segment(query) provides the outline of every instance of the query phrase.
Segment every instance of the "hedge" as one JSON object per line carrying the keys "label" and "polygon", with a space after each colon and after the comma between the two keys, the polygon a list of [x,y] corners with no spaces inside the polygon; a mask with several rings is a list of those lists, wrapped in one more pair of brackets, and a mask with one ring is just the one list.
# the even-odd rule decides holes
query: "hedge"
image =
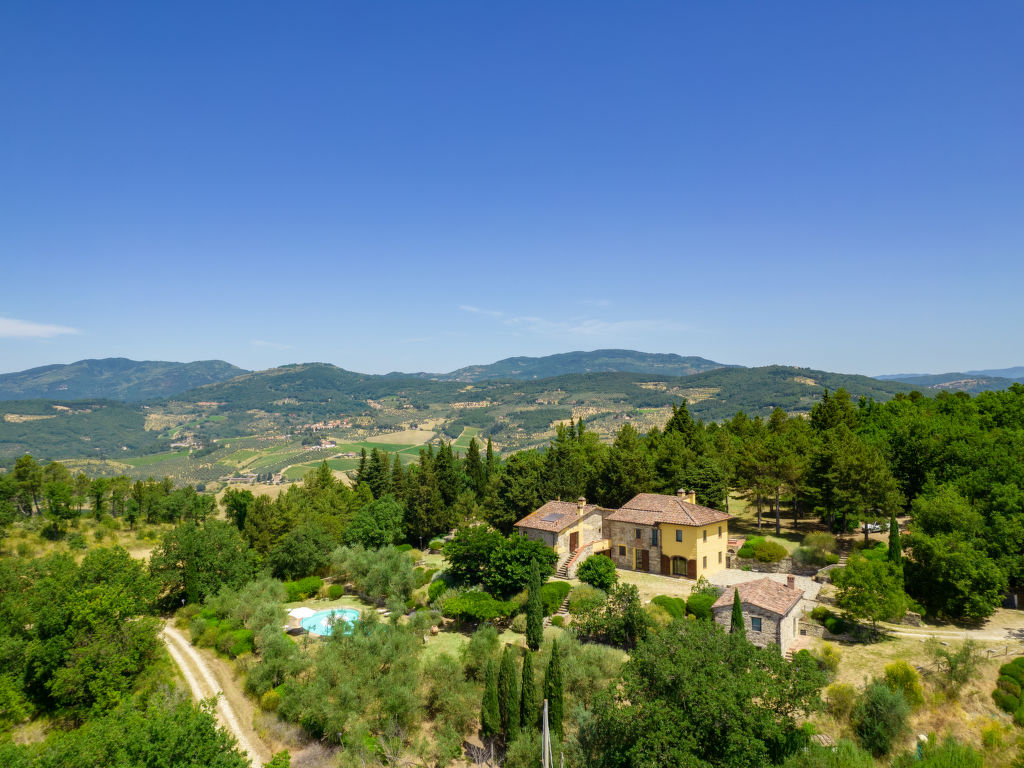
{"label": "hedge", "polygon": [[686,603],[682,598],[659,595],[652,599],[652,604],[657,605],[665,610],[674,619],[684,619],[686,611]]}
{"label": "hedge", "polygon": [[753,536],[745,541],[742,547],[737,552],[737,557],[742,558],[749,559],[754,557],[754,550],[755,546],[766,541],[766,539],[762,536]]}
{"label": "hedge", "polygon": [[1003,675],[997,679],[997,687],[1019,698],[1021,694],[1021,686],[1015,679],[1009,676]]}
{"label": "hedge", "polygon": [[561,605],[572,588],[568,582],[562,581],[554,581],[543,585],[540,594],[545,616],[549,616],[555,613]]}
{"label": "hedge", "polygon": [[717,595],[705,594],[695,593],[697,594],[691,594],[686,603],[686,611],[698,619],[710,621],[713,617],[712,612],[712,607],[718,597]]}
{"label": "hedge", "polygon": [[998,707],[1011,714],[1020,709],[1021,703],[1019,698],[1001,689],[997,688],[992,692],[992,698]]}
{"label": "hedge", "polygon": [[338,599],[344,595],[345,591],[344,585],[338,584],[333,584],[328,587],[328,597],[333,600]]}
{"label": "hedge", "polygon": [[311,576],[295,581],[289,581],[283,583],[287,593],[287,602],[295,602],[301,600],[307,599],[317,594],[324,584],[321,579],[315,576]]}
{"label": "hedge", "polygon": [[478,590],[474,590],[454,596],[446,601],[442,610],[443,616],[464,620],[487,621],[508,616],[515,612],[517,605],[511,601],[500,601],[486,593]]}

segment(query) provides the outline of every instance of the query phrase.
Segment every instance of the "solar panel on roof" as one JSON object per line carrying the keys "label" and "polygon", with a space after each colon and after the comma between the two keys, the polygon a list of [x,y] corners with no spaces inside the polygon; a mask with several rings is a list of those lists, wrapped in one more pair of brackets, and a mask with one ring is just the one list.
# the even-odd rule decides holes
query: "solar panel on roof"
{"label": "solar panel on roof", "polygon": [[550,513],[541,518],[542,521],[547,522],[554,522],[558,520],[562,517],[562,513]]}

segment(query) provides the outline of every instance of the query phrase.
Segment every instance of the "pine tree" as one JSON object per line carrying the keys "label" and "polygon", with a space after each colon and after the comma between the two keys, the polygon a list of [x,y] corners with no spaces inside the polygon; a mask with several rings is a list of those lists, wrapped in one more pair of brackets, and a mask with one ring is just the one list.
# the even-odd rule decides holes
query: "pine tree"
{"label": "pine tree", "polygon": [[746,639],[746,632],[745,628],[741,601],[739,596],[738,589],[734,589],[734,600],[731,618],[730,633]]}
{"label": "pine tree", "polygon": [[494,738],[501,730],[501,720],[497,680],[497,673],[493,658],[488,661],[486,670],[485,685],[481,709],[481,729],[484,738]]}
{"label": "pine tree", "polygon": [[505,646],[498,677],[498,686],[500,717],[502,730],[506,743],[511,743],[519,731],[519,695],[514,654],[511,646]]}
{"label": "pine tree", "polygon": [[899,572],[902,573],[902,548],[901,539],[895,512],[891,515],[889,530],[888,561],[894,565]]}
{"label": "pine tree", "polygon": [[405,502],[408,494],[408,489],[407,474],[404,469],[401,460],[401,456],[396,453],[394,459],[394,463],[392,471],[392,492],[398,500]]}
{"label": "pine tree", "polygon": [[543,639],[543,607],[540,594],[542,586],[539,565],[535,559],[531,564],[527,601],[525,606],[527,619],[526,636],[527,645],[532,650],[538,650]]}
{"label": "pine tree", "polygon": [[361,449],[360,456],[360,460],[355,479],[355,483],[357,484],[365,479],[367,466],[367,453],[365,447]]}
{"label": "pine tree", "polygon": [[524,649],[523,654],[522,676],[520,690],[520,702],[519,706],[520,722],[522,729],[531,729],[537,727],[538,715],[537,699],[534,676],[532,654],[529,649]]}
{"label": "pine tree", "polygon": [[544,696],[548,702],[548,715],[550,732],[562,741],[563,736],[563,689],[561,665],[556,639],[552,644],[551,658],[544,678]]}

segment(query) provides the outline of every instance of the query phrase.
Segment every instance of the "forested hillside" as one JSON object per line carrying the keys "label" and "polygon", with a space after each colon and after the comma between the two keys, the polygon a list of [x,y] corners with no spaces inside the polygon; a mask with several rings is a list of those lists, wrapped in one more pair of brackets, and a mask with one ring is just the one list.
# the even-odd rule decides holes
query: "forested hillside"
{"label": "forested hillside", "polygon": [[[648,353],[631,350],[604,349],[587,352],[578,351],[539,357],[511,357],[486,365],[472,365],[447,373],[422,373],[412,374],[418,377],[446,381],[477,382],[490,379],[539,379],[576,373],[627,372],[672,376],[684,376],[726,366],[701,357]],[[409,374],[395,373],[390,376],[405,377]]]}
{"label": "forested hillside", "polygon": [[51,399],[65,400],[98,399],[120,400],[129,402],[169,397],[205,384],[227,380],[246,371],[223,361],[215,360],[186,363],[154,361],[135,361],[123,358],[109,358],[97,360],[82,360],[68,365],[51,365],[14,373],[0,374],[0,400]]}

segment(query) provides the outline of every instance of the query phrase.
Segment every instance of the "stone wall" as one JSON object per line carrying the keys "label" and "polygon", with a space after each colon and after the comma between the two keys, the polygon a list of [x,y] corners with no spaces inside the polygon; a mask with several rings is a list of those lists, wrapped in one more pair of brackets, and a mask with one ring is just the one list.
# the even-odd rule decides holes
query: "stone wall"
{"label": "stone wall", "polygon": [[[661,545],[660,536],[658,545],[651,544],[654,527],[650,526],[604,519],[604,538],[608,538],[611,543],[611,556],[617,567],[636,571],[633,549],[647,549],[649,554],[649,573],[661,573]],[[626,555],[619,555],[619,546],[626,546]],[[635,532],[639,528],[641,535],[640,540],[636,539]]]}
{"label": "stone wall", "polygon": [[763,573],[790,573],[803,576],[815,576],[819,570],[818,566],[798,564],[791,557],[787,557],[777,562],[767,563],[759,561],[754,558],[745,558],[733,557],[731,567],[737,569]]}

